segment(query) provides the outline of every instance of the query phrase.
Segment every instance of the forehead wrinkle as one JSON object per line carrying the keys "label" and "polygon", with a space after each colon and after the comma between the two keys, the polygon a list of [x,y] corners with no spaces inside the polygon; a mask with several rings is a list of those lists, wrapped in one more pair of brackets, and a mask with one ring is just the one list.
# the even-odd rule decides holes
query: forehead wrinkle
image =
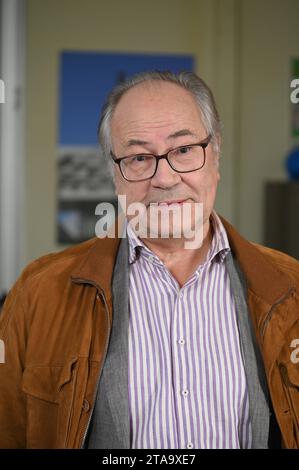
{"label": "forehead wrinkle", "polygon": [[[130,122],[116,123],[116,128],[121,131],[122,134],[125,134],[125,138],[123,139],[128,145],[141,144],[146,144],[150,143],[147,138],[147,134],[150,134],[153,130],[157,130],[169,127],[174,127],[178,128],[177,124],[177,120],[172,122],[166,121],[154,122],[138,121]],[[194,129],[194,123],[182,123],[182,128],[174,131],[169,134],[164,138],[168,139],[172,139],[183,136],[198,136]]]}

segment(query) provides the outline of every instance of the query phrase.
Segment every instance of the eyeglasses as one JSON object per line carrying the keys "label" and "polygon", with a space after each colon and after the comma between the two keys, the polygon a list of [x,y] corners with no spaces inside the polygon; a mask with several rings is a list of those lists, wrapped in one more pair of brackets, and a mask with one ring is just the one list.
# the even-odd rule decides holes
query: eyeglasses
{"label": "eyeglasses", "polygon": [[145,154],[136,154],[118,158],[111,152],[114,163],[119,165],[120,171],[124,179],[131,182],[142,181],[150,179],[154,176],[157,170],[159,161],[162,159],[166,159],[171,168],[175,171],[181,173],[186,173],[195,171],[200,169],[204,166],[206,158],[206,148],[210,142],[211,138],[211,134],[199,143],[185,145],[172,149],[163,155]]}

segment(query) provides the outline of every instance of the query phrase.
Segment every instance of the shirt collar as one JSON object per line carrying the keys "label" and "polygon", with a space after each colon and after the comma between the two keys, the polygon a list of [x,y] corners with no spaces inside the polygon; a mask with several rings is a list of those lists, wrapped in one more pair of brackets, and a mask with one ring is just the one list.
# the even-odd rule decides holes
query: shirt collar
{"label": "shirt collar", "polygon": [[[228,252],[231,249],[229,243],[226,231],[220,219],[215,210],[213,210],[211,214],[210,219],[212,225],[213,231],[213,236],[211,245],[204,264],[210,262],[217,256],[220,262],[223,262]],[[139,256],[142,250],[143,250],[146,255],[156,256],[142,241],[136,234],[126,219],[126,232],[128,237],[129,247],[129,262],[130,264],[134,263]]]}
{"label": "shirt collar", "polygon": [[140,254],[141,249],[142,249],[150,253],[152,253],[152,252],[142,241],[136,234],[126,219],[126,227],[129,244],[129,263],[131,264],[137,260]]}
{"label": "shirt collar", "polygon": [[210,219],[212,225],[213,231],[213,236],[211,245],[205,262],[210,262],[213,258],[218,257],[219,261],[223,262],[228,252],[231,249],[229,243],[228,237],[225,229],[218,215],[214,209],[211,214]]}

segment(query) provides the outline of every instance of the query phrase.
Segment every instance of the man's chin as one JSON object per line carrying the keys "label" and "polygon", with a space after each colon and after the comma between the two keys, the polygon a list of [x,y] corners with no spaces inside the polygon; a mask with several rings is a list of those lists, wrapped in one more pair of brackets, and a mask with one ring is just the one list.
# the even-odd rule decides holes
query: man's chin
{"label": "man's chin", "polygon": [[202,231],[202,212],[203,206],[201,202],[197,204],[190,200],[182,203],[177,202],[160,204],[154,203],[149,205],[145,210],[141,212],[137,218],[131,220],[133,229],[140,238],[167,239],[171,240],[180,239],[191,239],[195,237],[197,233]]}
{"label": "man's chin", "polygon": [[173,224],[171,220],[168,224],[167,219],[164,219],[162,224],[160,220],[158,224],[157,222],[149,221],[144,224],[140,224],[140,227],[142,234],[148,238],[174,239],[184,239],[192,237],[192,233],[194,236],[195,230],[195,223],[189,223],[185,225],[179,224]]}

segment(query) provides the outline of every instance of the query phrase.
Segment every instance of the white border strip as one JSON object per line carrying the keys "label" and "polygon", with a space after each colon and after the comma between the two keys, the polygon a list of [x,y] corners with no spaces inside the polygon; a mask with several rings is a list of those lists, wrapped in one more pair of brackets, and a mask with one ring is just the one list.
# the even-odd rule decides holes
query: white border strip
{"label": "white border strip", "polygon": [[24,209],[23,205],[24,197],[24,96],[25,17],[26,2],[22,0],[2,0],[1,25],[1,54],[1,78],[5,84],[5,103],[0,105],[1,118],[0,123],[0,204],[1,211],[0,228],[0,290],[8,290],[20,272],[22,261],[24,238],[23,219]]}

